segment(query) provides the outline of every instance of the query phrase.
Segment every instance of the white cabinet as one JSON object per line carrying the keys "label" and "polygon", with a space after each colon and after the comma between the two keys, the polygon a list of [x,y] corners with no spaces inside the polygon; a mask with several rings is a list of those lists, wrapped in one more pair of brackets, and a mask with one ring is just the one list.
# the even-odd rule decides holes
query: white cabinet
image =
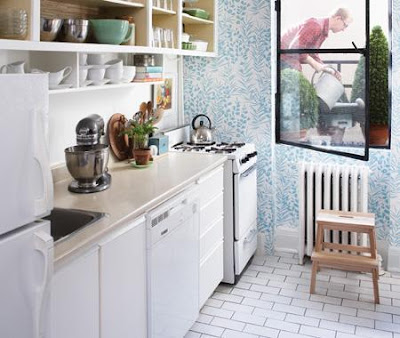
{"label": "white cabinet", "polygon": [[215,170],[201,178],[197,181],[199,194],[200,203],[200,262],[199,285],[199,307],[201,308],[223,278],[223,193],[223,165]]}
{"label": "white cabinet", "polygon": [[101,338],[130,337],[146,337],[146,270],[145,247],[145,229],[144,216],[114,234],[111,238],[100,244],[100,306]]}
{"label": "white cabinet", "polygon": [[53,278],[52,290],[52,337],[61,338],[99,338],[99,279],[98,256],[98,246],[86,254],[56,271]]}

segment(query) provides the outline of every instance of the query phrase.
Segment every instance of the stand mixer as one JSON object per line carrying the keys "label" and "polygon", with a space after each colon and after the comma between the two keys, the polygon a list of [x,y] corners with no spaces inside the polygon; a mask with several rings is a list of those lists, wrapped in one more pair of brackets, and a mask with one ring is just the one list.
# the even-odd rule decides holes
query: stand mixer
{"label": "stand mixer", "polygon": [[69,184],[68,190],[77,193],[90,193],[102,191],[110,187],[111,181],[111,177],[107,167],[109,155],[108,145],[99,143],[101,136],[104,135],[104,121],[101,116],[94,114],[79,121],[76,127],[76,132],[77,146],[70,147],[65,149],[66,165],[71,175],[75,180]]}

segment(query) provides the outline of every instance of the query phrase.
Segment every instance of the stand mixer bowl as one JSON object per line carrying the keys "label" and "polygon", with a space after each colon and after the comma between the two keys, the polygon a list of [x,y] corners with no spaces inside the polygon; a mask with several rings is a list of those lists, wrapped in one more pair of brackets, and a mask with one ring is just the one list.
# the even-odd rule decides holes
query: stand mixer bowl
{"label": "stand mixer bowl", "polygon": [[106,173],[109,155],[108,145],[100,144],[94,145],[81,145],[70,147],[65,149],[66,164],[69,172],[81,188],[92,188],[96,187],[100,178]]}

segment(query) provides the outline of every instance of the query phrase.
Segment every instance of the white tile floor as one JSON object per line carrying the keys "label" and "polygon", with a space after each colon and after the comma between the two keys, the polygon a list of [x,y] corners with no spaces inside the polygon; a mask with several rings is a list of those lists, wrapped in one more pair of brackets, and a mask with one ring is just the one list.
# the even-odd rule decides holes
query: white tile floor
{"label": "white tile floor", "polygon": [[310,337],[343,338],[359,337],[368,338],[400,338],[400,275],[387,273],[380,277],[379,283],[381,304],[376,306],[373,302],[372,282],[370,275],[326,269],[322,269],[317,276],[317,294],[309,295],[309,286],[311,265],[309,261],[303,266],[299,265],[293,255],[283,254],[279,256],[255,257],[250,265],[242,275],[236,286],[221,284],[203,308],[199,317],[185,338],[206,338],[215,337],[238,338],[255,338],[262,337],[285,338]]}

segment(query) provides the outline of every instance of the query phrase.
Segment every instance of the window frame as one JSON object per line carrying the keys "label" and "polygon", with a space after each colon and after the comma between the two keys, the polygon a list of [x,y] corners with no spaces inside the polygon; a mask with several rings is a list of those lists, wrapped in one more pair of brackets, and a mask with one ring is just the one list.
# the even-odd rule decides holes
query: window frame
{"label": "window frame", "polygon": [[[325,149],[311,145],[298,143],[289,141],[281,140],[280,136],[281,122],[280,116],[281,94],[281,54],[288,54],[312,53],[325,54],[337,54],[341,53],[352,54],[362,54],[365,58],[365,92],[368,93],[370,84],[369,75],[369,71],[370,17],[370,0],[365,0],[365,48],[358,48],[353,44],[353,48],[342,48],[334,49],[330,48],[310,49],[301,49],[281,50],[281,0],[275,0],[275,8],[277,20],[277,37],[276,41],[277,47],[277,64],[276,73],[277,77],[275,99],[275,140],[276,144],[284,144],[318,151],[326,153],[339,155],[365,161],[369,161],[369,135],[370,131],[369,124],[369,95],[365,95],[365,138],[364,155],[359,155],[342,151],[329,149]],[[390,131],[390,110],[389,115],[389,140],[388,144],[390,145],[391,138]],[[389,66],[391,69],[391,47],[390,50],[390,61]],[[389,106],[391,106],[391,102],[389,97]],[[390,87],[388,92],[391,94]],[[388,20],[391,24],[391,19]]]}

